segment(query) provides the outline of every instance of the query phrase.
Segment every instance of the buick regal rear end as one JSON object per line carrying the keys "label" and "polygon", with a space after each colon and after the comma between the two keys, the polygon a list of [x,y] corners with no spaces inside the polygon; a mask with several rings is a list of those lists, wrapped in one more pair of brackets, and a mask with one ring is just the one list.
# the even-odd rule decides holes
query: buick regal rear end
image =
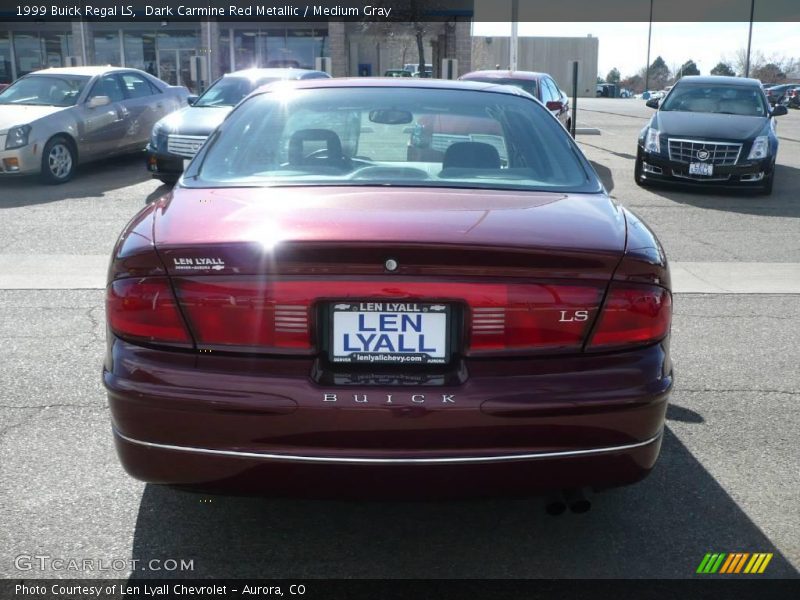
{"label": "buick regal rear end", "polygon": [[107,290],[108,348],[104,373],[119,459],[132,476],[153,483],[280,495],[482,495],[619,486],[641,480],[655,465],[662,438],[667,399],[673,380],[669,348],[671,296],[667,263],[659,242],[643,222],[611,201],[585,157],[545,106],[511,88],[487,83],[392,80],[316,80],[258,91],[242,102],[206,143],[171,194],[145,208],[127,226],[114,249]]}

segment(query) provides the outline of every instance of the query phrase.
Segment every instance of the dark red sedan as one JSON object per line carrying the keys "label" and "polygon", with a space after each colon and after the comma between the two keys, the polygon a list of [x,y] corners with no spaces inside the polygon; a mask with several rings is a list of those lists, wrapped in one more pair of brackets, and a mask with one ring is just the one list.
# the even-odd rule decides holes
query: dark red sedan
{"label": "dark red sedan", "polygon": [[468,81],[476,81],[515,86],[527,92],[542,102],[569,132],[571,130],[572,114],[568,96],[558,86],[552,76],[546,73],[510,70],[484,70],[467,73],[458,79]]}
{"label": "dark red sedan", "polygon": [[[636,482],[649,472],[658,457],[673,374],[669,350],[671,295],[667,262],[658,240],[640,219],[613,202],[576,144],[540,103],[512,87],[483,83],[393,78],[297,82],[260,89],[239,104],[194,158],[173,192],[141,211],[124,230],[114,250],[107,291],[108,349],[104,372],[119,458],[130,474],[148,482],[270,494],[487,495],[525,491],[603,488]],[[457,133],[427,135],[424,126],[445,118]]]}

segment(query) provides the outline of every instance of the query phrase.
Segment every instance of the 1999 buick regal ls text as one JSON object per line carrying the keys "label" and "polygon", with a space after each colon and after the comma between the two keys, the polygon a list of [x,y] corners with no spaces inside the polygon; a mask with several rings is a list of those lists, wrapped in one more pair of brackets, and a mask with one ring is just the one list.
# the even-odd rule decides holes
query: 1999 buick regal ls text
{"label": "1999 buick regal ls text", "polygon": [[539,101],[514,88],[488,83],[400,79],[299,81],[260,89],[239,104],[193,159],[174,191],[141,211],[125,229],[114,250],[107,291],[108,349],[104,371],[119,458],[130,474],[148,482],[270,494],[320,493],[339,496],[359,488],[382,493],[475,495],[625,485],[643,478],[657,461],[673,377],[669,349],[671,294],[666,258],[656,237],[636,216],[612,202],[590,165],[562,126]]}

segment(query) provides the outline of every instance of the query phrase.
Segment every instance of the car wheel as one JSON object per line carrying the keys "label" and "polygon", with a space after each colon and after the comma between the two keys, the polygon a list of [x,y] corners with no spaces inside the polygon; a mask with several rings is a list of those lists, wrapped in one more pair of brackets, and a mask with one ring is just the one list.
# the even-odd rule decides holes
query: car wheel
{"label": "car wheel", "polygon": [[634,178],[637,185],[642,187],[645,186],[645,182],[642,178],[643,168],[643,160],[639,155],[635,160]]}
{"label": "car wheel", "polygon": [[59,184],[67,182],[73,177],[76,167],[77,160],[76,153],[71,143],[64,136],[55,136],[47,142],[44,148],[42,156],[42,161],[41,176],[44,182],[50,184]]}

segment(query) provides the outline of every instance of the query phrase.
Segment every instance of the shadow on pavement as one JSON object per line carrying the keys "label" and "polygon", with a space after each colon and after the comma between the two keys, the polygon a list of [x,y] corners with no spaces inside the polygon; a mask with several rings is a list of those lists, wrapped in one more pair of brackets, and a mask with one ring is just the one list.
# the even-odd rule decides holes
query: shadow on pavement
{"label": "shadow on pavement", "polygon": [[16,178],[6,178],[2,179],[3,193],[0,202],[0,209],[43,204],[74,198],[102,197],[108,192],[151,180],[151,175],[145,168],[144,153],[135,153],[80,165],[72,180],[64,184],[50,185],[42,183],[38,176],[28,176]]}
{"label": "shadow on pavement", "polygon": [[132,577],[232,577],[430,578],[641,577],[692,577],[706,552],[775,552],[764,577],[797,577],[797,572],[728,494],[668,429],[659,463],[648,479],[636,485],[593,496],[594,507],[588,514],[545,515],[542,499],[501,499],[447,502],[350,502],[210,496],[151,485],[145,487],[135,529],[132,557],[145,563],[152,559],[194,560],[194,572],[135,572]]}
{"label": "shadow on pavement", "polygon": [[797,198],[800,187],[800,169],[784,165],[778,164],[776,168],[773,192],[771,196],[758,195],[754,190],[689,187],[664,183],[655,183],[645,187],[648,191],[677,203],[707,209],[738,213],[764,216],[800,218],[800,203]]}

